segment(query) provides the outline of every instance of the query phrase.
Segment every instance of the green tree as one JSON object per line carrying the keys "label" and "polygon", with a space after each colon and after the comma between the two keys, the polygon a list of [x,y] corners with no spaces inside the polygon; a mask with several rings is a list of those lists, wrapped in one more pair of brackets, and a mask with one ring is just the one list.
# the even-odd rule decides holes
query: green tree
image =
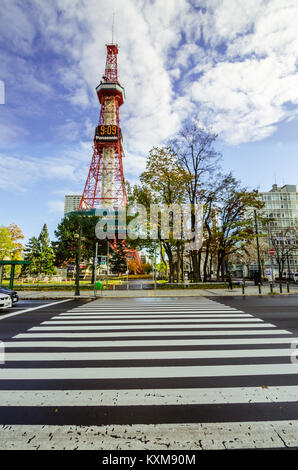
{"label": "green tree", "polygon": [[3,226],[0,226],[0,259],[3,260],[6,258],[10,259],[13,252],[14,245],[13,241],[11,237],[11,234],[8,228]]}
{"label": "green tree", "polygon": [[21,275],[26,275],[31,274],[36,275],[40,273],[40,263],[39,259],[40,253],[40,248],[39,241],[37,237],[33,236],[29,240],[25,247],[24,254],[24,259],[31,262],[30,265],[22,266]]}
{"label": "green tree", "polygon": [[[164,147],[153,147],[149,152],[145,171],[140,175],[141,185],[134,187],[133,194],[137,203],[142,204],[149,210],[151,204],[165,204],[169,206],[173,204],[180,204],[185,202],[186,190],[186,183],[189,177],[184,169],[179,164],[175,154],[169,145]],[[169,271],[170,279],[173,283],[175,271],[179,282],[181,269],[182,253],[184,241],[174,239],[171,232],[167,239],[163,239],[161,233],[159,223],[157,229],[158,233],[158,240],[146,240],[142,247],[146,247],[149,252],[153,255],[158,246],[162,245],[169,261]],[[170,227],[174,226],[170,221]]]}
{"label": "green tree", "polygon": [[113,252],[111,257],[109,261],[111,268],[114,273],[122,273],[127,271],[127,266],[125,252],[123,244],[121,241],[117,241],[114,246]]}
{"label": "green tree", "polygon": [[20,240],[24,238],[24,236],[20,228],[15,224],[10,224],[8,227],[0,226],[0,260],[7,258],[11,260],[16,260],[21,259],[21,253],[24,248]]}
{"label": "green tree", "polygon": [[38,238],[34,236],[30,238],[26,245],[24,253],[24,257],[26,261],[31,261],[31,264],[28,266],[23,266],[22,271],[22,275],[31,274],[37,275],[39,274],[52,275],[56,272],[55,268],[54,263],[55,258],[54,253],[49,237],[47,226],[45,223],[42,229]]}
{"label": "green tree", "polygon": [[147,263],[143,263],[142,266],[142,267],[144,274],[149,274],[151,271],[152,273],[153,267],[150,263],[145,262]]}
{"label": "green tree", "polygon": [[225,185],[221,187],[216,204],[216,208],[218,217],[218,226],[215,234],[217,246],[217,278],[224,279],[225,269],[229,257],[243,248],[247,241],[255,238],[253,219],[248,214],[248,210],[252,208],[261,209],[265,203],[259,200],[257,190],[250,191],[240,185],[242,184],[230,174],[225,177]]}
{"label": "green tree", "polygon": [[45,223],[38,238],[39,252],[39,269],[41,273],[48,275],[53,275],[56,271],[54,266],[54,262],[55,258],[54,253],[49,237],[47,226]]}
{"label": "green tree", "polygon": [[[215,150],[214,146],[217,136],[208,130],[201,128],[194,124],[184,126],[177,138],[170,142],[171,147],[177,156],[178,162],[187,175],[186,184],[187,199],[192,208],[191,221],[191,228],[193,232],[197,225],[195,209],[196,204],[201,203],[200,192],[206,182],[219,167],[219,161],[222,155]],[[191,250],[190,255],[192,263],[193,273],[195,282],[200,281],[200,266],[203,247],[199,249]]]}
{"label": "green tree", "polygon": [[[0,260],[21,260],[24,247],[21,242],[24,236],[20,228],[16,224],[12,223],[8,227],[0,226]],[[2,283],[2,277],[4,272],[9,272],[10,268],[8,267],[0,267],[0,284]],[[16,274],[19,274],[21,270],[21,266],[16,266]]]}
{"label": "green tree", "polygon": [[[98,255],[105,255],[107,251],[107,240],[97,240],[95,232],[95,227],[100,217],[94,216],[90,216],[78,214],[67,214],[58,226],[55,232],[57,239],[53,244],[57,266],[64,266],[75,261],[77,269],[79,269],[78,256],[79,233],[81,227],[82,233],[81,243],[80,246],[81,256],[80,258],[87,261],[92,260],[93,268],[94,268],[95,246],[98,241]],[[92,282],[94,282],[94,269],[92,270]]]}

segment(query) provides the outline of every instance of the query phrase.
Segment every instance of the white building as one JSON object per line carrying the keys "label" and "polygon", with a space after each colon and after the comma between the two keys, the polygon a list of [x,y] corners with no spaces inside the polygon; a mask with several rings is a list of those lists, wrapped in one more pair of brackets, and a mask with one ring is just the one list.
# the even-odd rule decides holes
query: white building
{"label": "white building", "polygon": [[64,215],[65,215],[70,212],[78,210],[79,205],[82,197],[82,195],[65,195],[64,208]]}
{"label": "white building", "polygon": [[[275,239],[277,244],[282,246],[297,245],[298,241],[298,192],[295,185],[284,185],[279,187],[275,183],[269,192],[264,192],[260,193],[260,198],[265,204],[263,209],[264,215],[274,219],[273,221],[269,223],[268,230],[270,248],[274,248],[270,240]],[[286,257],[285,265],[283,270],[285,275],[287,271],[294,272],[298,271],[298,250],[290,251]],[[274,269],[278,269],[278,266],[275,259],[274,264]]]}
{"label": "white building", "polygon": [[[266,227],[262,226],[260,222],[256,223],[260,234],[259,240],[264,240],[268,243],[268,251],[267,250],[264,259],[264,274],[268,276],[272,266],[275,277],[279,275],[279,267],[277,259],[283,257],[283,276],[287,277],[289,273],[298,272],[298,249],[292,250],[293,245],[298,245],[298,192],[295,185],[284,185],[280,187],[275,183],[268,192],[260,192],[259,197],[265,204],[263,208],[256,212],[263,216],[274,219]],[[254,263],[249,266],[249,272],[251,276],[253,272],[258,271],[258,264]],[[275,248],[275,254],[271,258],[268,252],[272,248]],[[235,270],[239,271],[243,268],[238,264]],[[248,211],[252,217],[253,217],[252,211]]]}

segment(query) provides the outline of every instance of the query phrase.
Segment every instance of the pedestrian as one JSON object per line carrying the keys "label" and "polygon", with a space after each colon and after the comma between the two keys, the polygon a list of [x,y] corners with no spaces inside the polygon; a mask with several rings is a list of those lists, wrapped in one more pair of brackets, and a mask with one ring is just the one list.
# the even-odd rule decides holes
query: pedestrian
{"label": "pedestrian", "polygon": [[229,287],[232,291],[233,288],[233,285],[232,274],[230,273],[228,277]]}

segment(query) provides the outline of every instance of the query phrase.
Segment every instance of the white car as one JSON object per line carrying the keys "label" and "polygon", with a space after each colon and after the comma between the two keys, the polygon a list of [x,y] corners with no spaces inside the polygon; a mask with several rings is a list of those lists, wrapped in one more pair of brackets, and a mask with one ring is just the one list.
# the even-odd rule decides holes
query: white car
{"label": "white car", "polygon": [[0,294],[0,309],[4,309],[12,307],[12,300],[10,296],[5,294]]}

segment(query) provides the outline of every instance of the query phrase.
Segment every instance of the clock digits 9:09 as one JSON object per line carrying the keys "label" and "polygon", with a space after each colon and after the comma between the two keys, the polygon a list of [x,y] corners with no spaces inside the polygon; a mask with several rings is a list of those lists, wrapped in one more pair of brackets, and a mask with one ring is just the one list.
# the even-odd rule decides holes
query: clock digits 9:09
{"label": "clock digits 9:09", "polygon": [[99,125],[98,128],[98,135],[101,136],[117,136],[117,126],[115,125]]}

